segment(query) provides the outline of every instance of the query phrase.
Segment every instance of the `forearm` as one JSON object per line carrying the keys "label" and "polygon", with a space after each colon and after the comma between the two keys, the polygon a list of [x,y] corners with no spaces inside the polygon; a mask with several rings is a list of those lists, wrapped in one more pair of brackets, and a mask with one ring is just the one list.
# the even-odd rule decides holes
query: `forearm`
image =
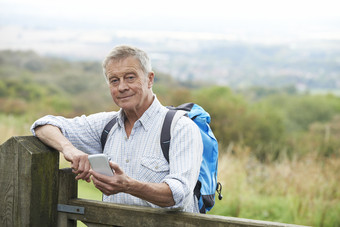
{"label": "forearm", "polygon": [[134,180],[133,180],[129,185],[127,192],[128,193],[132,195],[140,198],[161,207],[167,207],[174,206],[175,202],[173,198],[172,193],[169,186],[165,183],[147,183]]}
{"label": "forearm", "polygon": [[36,135],[42,142],[51,147],[57,150],[62,153],[69,148],[73,147],[73,146],[69,140],[63,135],[58,127],[51,125],[41,125],[43,126],[38,126],[35,130]]}
{"label": "forearm", "polygon": [[71,167],[73,171],[77,175],[76,179],[83,179],[89,181],[90,174],[88,173],[90,168],[89,162],[86,154],[74,147],[70,141],[62,134],[58,127],[50,125],[44,125],[36,128],[35,131],[36,135],[41,141],[47,145],[52,147],[62,153],[67,161],[71,162]]}
{"label": "forearm", "polygon": [[[79,117],[71,118],[64,118],[66,117],[48,115],[41,118],[37,120],[32,124],[31,129],[32,134],[36,136],[36,132],[39,127],[41,127],[44,129],[39,136],[46,144],[59,150],[63,148],[64,144],[68,146],[72,144],[73,146],[82,151],[89,154],[99,153],[102,152],[100,141],[100,136],[105,125],[109,121],[113,115],[112,113],[109,114],[101,113],[88,116],[83,115]],[[44,138],[47,133],[52,136],[51,132],[45,131],[47,127],[56,126],[54,133],[58,133],[49,138]],[[56,141],[51,141],[53,139]],[[61,133],[60,135],[59,130]]]}

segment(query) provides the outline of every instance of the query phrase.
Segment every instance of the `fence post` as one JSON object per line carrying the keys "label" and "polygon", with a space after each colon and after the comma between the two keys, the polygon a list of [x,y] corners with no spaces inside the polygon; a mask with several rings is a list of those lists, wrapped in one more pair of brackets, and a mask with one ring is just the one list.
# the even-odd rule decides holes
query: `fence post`
{"label": "fence post", "polygon": [[[68,168],[64,169],[60,169],[59,172],[59,193],[58,204],[60,204],[67,205],[69,200],[77,198],[78,194],[78,184],[75,178],[76,175],[72,173],[72,169],[71,168]],[[68,219],[68,217],[67,213],[62,212],[58,212],[58,227],[72,227],[77,226],[77,224],[76,220]]]}
{"label": "fence post", "polygon": [[46,146],[33,136],[26,136],[24,137],[13,137],[0,146],[0,226],[56,226],[57,218],[58,186],[59,154],[58,152]]}

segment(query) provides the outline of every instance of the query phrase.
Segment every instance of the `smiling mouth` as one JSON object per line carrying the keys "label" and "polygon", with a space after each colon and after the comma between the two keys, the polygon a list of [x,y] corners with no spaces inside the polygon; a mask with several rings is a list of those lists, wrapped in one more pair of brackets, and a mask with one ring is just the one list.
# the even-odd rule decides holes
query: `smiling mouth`
{"label": "smiling mouth", "polygon": [[118,99],[122,100],[127,99],[133,96],[134,95],[129,95],[131,96],[118,97]]}

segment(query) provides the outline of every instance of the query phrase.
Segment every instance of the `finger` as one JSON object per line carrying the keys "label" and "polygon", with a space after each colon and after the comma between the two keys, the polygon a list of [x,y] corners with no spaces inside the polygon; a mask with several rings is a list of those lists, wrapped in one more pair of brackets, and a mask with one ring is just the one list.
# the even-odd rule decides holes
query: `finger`
{"label": "finger", "polygon": [[87,178],[88,173],[86,172],[82,172],[78,173],[78,175],[76,176],[76,180],[77,180],[81,179],[86,180]]}
{"label": "finger", "polygon": [[109,163],[112,170],[113,168],[114,172],[115,173],[119,175],[124,173],[121,169],[118,164],[110,161]]}
{"label": "finger", "polygon": [[77,172],[78,175],[76,176],[76,180],[83,179],[84,179],[86,175],[85,174],[87,173],[81,172],[79,169]]}
{"label": "finger", "polygon": [[111,193],[104,188],[103,188],[99,186],[97,186],[95,185],[96,188],[101,191],[104,195],[109,196]]}
{"label": "finger", "polygon": [[83,172],[78,174],[76,177],[77,180],[81,179],[86,180],[87,180],[87,179],[91,174],[88,173],[90,172],[83,171]]}
{"label": "finger", "polygon": [[91,168],[90,173],[98,180],[104,182],[108,182],[110,181],[110,177],[103,174],[97,173],[99,172],[93,171]]}
{"label": "finger", "polygon": [[82,173],[84,170],[84,162],[81,158],[78,163],[78,169],[79,173]]}
{"label": "finger", "polygon": [[82,179],[88,181],[88,179],[91,174],[89,172],[90,168],[90,164],[87,158],[86,160],[82,159],[84,160],[79,163],[79,167],[78,171],[79,177],[77,178]]}
{"label": "finger", "polygon": [[73,160],[71,163],[72,172],[75,173],[77,173],[79,165],[79,161],[77,160]]}
{"label": "finger", "polygon": [[84,167],[84,171],[89,172],[90,168],[91,168],[90,164],[88,160],[86,160],[85,163]]}
{"label": "finger", "polygon": [[109,189],[113,189],[107,184],[106,184],[103,182],[97,180],[92,177],[92,179],[94,186],[104,194],[108,196],[114,194],[114,192],[111,192],[113,191]]}
{"label": "finger", "polygon": [[88,174],[86,175],[84,179],[89,183],[91,182],[91,178],[90,180],[91,175],[88,171]]}
{"label": "finger", "polygon": [[80,178],[77,180],[81,179],[87,182],[88,183],[92,182],[91,181],[90,175],[88,175],[84,176],[86,177]]}
{"label": "finger", "polygon": [[107,183],[104,182],[99,179],[93,175],[92,174],[92,178],[91,176],[94,186],[95,184],[95,187],[99,189],[103,189],[107,187]]}

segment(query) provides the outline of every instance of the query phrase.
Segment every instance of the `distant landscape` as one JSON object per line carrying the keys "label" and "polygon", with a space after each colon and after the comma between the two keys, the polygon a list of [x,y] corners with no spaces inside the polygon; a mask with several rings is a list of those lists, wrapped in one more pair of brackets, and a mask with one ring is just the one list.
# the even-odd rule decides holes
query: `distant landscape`
{"label": "distant landscape", "polygon": [[[271,76],[256,83],[256,78],[238,75],[234,86],[219,85],[215,80],[193,74],[191,78],[178,78],[169,73],[164,73],[165,68],[156,67],[156,76],[153,90],[164,105],[178,105],[185,102],[196,102],[205,108],[210,114],[212,119],[211,126],[219,142],[219,168],[218,179],[222,182],[224,199],[217,202],[211,214],[316,226],[340,226],[340,174],[340,97],[333,94],[313,94],[312,89],[325,89],[327,92],[339,88],[338,65],[335,54],[331,51],[315,61],[314,68],[312,62],[302,61],[299,65],[284,63],[276,63],[269,67],[265,67],[270,58],[263,62],[263,70],[268,72],[273,68]],[[7,50],[0,52],[0,144],[12,136],[30,135],[29,126],[39,117],[50,114],[72,117],[83,114],[87,115],[100,111],[110,111],[119,109],[113,103],[102,74],[100,60],[68,60],[58,57],[47,57],[32,51],[17,51]],[[280,77],[278,68],[284,69],[285,64],[299,71],[310,70],[312,76],[307,80],[304,73],[296,73],[302,77]],[[79,190],[82,197],[89,198],[100,198],[100,193],[90,184],[81,181]],[[231,47],[218,56],[218,52],[206,53],[204,59],[220,59],[233,52]],[[252,74],[253,70],[241,64],[232,70]],[[254,56],[259,56],[260,50],[245,48],[245,52],[254,51]],[[244,87],[236,84],[250,81],[254,78],[253,82]],[[235,65],[243,60],[227,62],[224,65]],[[246,57],[244,61],[250,64],[254,58]],[[285,53],[284,48],[272,50],[278,54],[281,50]],[[306,84],[304,91],[298,84]],[[221,74],[215,71],[216,78]],[[189,54],[181,53],[191,59]],[[62,160],[62,166],[68,166]],[[270,77],[276,82],[270,82]],[[183,71],[189,70],[184,67]]]}
{"label": "distant landscape", "polygon": [[321,93],[330,93],[340,95],[340,40],[324,39],[298,39],[267,42],[258,40],[254,41],[249,36],[246,40],[234,39],[226,35],[205,33],[163,32],[138,32],[99,30],[88,31],[55,29],[8,27],[0,27],[0,34],[3,34],[0,44],[0,50],[10,49],[15,50],[33,50],[41,56],[55,57],[72,61],[90,61],[101,62],[106,55],[115,45],[124,44],[134,45],[147,51],[150,55],[155,71],[166,74],[181,82],[225,85],[233,89],[245,89],[256,86],[274,88],[293,86],[300,92]]}
{"label": "distant landscape", "polygon": [[256,43],[216,41],[197,41],[195,50],[185,51],[177,51],[165,50],[159,54],[164,58],[154,59],[155,67],[160,70],[169,73],[179,80],[198,81],[196,80],[209,81],[218,84],[226,85],[236,89],[248,88],[253,86],[274,87],[294,86],[301,91],[314,91],[321,90],[340,91],[340,41],[312,41],[303,43],[301,42],[272,45],[256,44]]}

